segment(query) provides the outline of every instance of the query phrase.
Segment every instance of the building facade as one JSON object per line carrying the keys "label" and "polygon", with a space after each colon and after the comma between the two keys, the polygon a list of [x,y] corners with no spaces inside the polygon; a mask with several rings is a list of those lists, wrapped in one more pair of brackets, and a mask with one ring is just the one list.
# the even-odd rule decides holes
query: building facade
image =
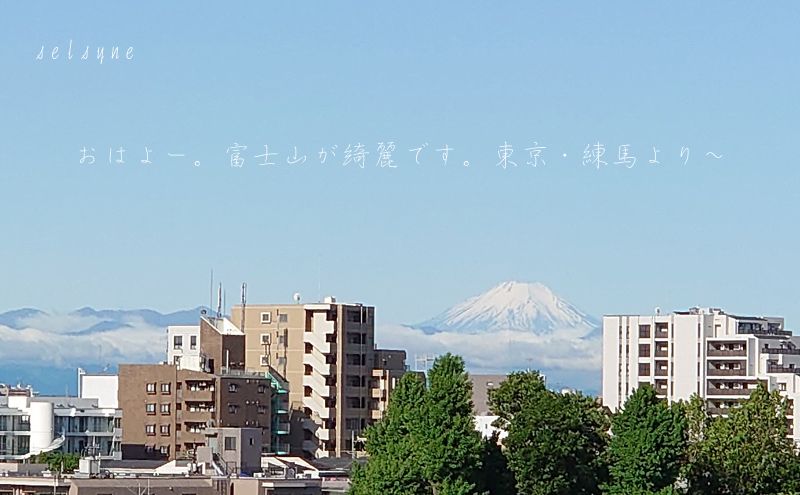
{"label": "building facade", "polygon": [[121,459],[121,410],[114,408],[101,408],[97,399],[91,399],[63,396],[37,396],[31,388],[16,389],[6,388],[0,392],[0,455],[0,460],[6,461],[27,459],[37,454],[54,451],[82,455],[90,448],[102,459]]}
{"label": "building facade", "polygon": [[[243,329],[245,336],[245,363],[247,368],[276,375],[288,383],[288,399],[291,416],[291,435],[292,453],[309,458],[357,455],[362,449],[362,433],[380,414],[381,400],[388,400],[390,381],[405,370],[405,351],[382,351],[376,349],[374,341],[374,307],[350,303],[337,303],[333,297],[327,297],[324,302],[310,304],[260,305],[235,306],[231,312],[234,325]],[[387,392],[386,398],[382,399],[381,387]],[[389,374],[375,372],[382,369],[390,370]]]}
{"label": "building facade", "polygon": [[[651,384],[660,396],[671,401],[688,400],[694,393],[706,400],[710,414],[725,415],[761,383],[787,397],[793,406],[795,398],[800,398],[800,339],[784,328],[784,318],[729,315],[715,308],[693,308],[688,311],[670,314],[605,316],[603,320],[602,395],[603,404],[616,412],[633,391],[643,383]],[[796,431],[792,415],[788,418],[792,437],[800,438],[800,431]]]}

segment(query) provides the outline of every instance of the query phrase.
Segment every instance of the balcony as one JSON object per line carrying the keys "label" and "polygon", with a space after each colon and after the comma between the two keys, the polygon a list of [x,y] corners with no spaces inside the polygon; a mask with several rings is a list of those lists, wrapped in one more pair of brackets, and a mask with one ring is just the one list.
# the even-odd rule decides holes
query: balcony
{"label": "balcony", "polygon": [[655,357],[668,357],[668,352],[667,348],[656,348],[655,353]]}
{"label": "balcony", "polygon": [[203,389],[192,390],[185,386],[181,391],[181,398],[183,401],[194,402],[214,402],[214,391],[207,388]]}
{"label": "balcony", "polygon": [[768,347],[764,347],[760,349],[762,354],[773,354],[796,355],[800,355],[800,349],[796,348],[784,348]]}
{"label": "balcony", "polygon": [[275,426],[275,433],[279,435],[288,435],[290,432],[290,424],[287,422],[278,422]]}
{"label": "balcony", "polygon": [[386,398],[386,390],[382,389],[375,388],[371,390],[371,397],[377,399],[385,400]]}
{"label": "balcony", "polygon": [[720,349],[712,347],[707,350],[707,357],[740,357],[747,358],[747,349]]}
{"label": "balcony", "polygon": [[754,389],[744,388],[708,388],[707,395],[720,396],[749,396]]}
{"label": "balcony", "polygon": [[800,368],[784,366],[775,364],[767,364],[767,373],[789,373],[800,374]]}
{"label": "balcony", "polygon": [[740,369],[728,369],[711,367],[707,369],[707,376],[746,376],[746,371],[744,368]]}

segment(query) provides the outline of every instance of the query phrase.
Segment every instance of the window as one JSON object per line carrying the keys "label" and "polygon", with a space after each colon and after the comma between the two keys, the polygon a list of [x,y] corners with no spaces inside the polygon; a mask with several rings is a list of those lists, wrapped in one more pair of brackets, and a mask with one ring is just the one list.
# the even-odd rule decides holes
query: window
{"label": "window", "polygon": [[313,391],[311,387],[309,386],[304,386],[304,396],[307,397],[312,397],[313,393]]}
{"label": "window", "polygon": [[147,383],[146,386],[146,392],[149,394],[155,394],[156,390],[156,383]]}
{"label": "window", "polygon": [[261,334],[261,340],[260,338],[261,344],[262,345],[270,345],[271,343],[271,338],[270,334]]}
{"label": "window", "polygon": [[197,336],[193,335],[191,336],[190,337],[190,348],[191,350],[195,350],[197,347]]}
{"label": "window", "polygon": [[650,338],[650,325],[639,325],[639,337],[642,338]]}
{"label": "window", "polygon": [[149,403],[147,404],[146,405],[146,413],[151,415],[154,414],[155,414],[155,409],[156,405],[153,403]]}
{"label": "window", "polygon": [[650,376],[650,363],[639,363],[639,376]]}
{"label": "window", "polygon": [[164,415],[169,415],[170,413],[170,404],[168,403],[162,403],[161,406],[161,414]]}
{"label": "window", "polygon": [[311,376],[313,373],[313,366],[308,364],[305,364],[304,367],[304,375],[309,376]]}
{"label": "window", "polygon": [[254,438],[250,437],[252,438],[249,438],[249,445],[253,446],[254,444],[255,446]]}
{"label": "window", "polygon": [[287,323],[288,321],[288,314],[283,314],[283,313],[279,315],[279,322],[283,323]]}
{"label": "window", "polygon": [[228,436],[227,435],[224,439],[224,450],[229,451],[236,450],[236,437]]}
{"label": "window", "polygon": [[264,324],[270,324],[271,322],[271,313],[269,312],[262,312],[261,315],[261,323]]}
{"label": "window", "polygon": [[153,424],[148,424],[150,425],[146,425],[146,434],[150,436],[155,435],[155,425]]}
{"label": "window", "polygon": [[346,429],[355,430],[359,430],[361,426],[361,422],[360,418],[347,418],[345,422],[346,424]]}
{"label": "window", "polygon": [[286,365],[286,357],[278,357],[277,361],[277,365],[282,366]]}
{"label": "window", "polygon": [[257,390],[258,394],[262,394],[266,393],[267,387],[265,384],[259,384]]}
{"label": "window", "polygon": [[639,357],[650,357],[650,345],[648,344],[640,344],[639,347]]}
{"label": "window", "polygon": [[170,425],[161,425],[160,428],[160,432],[162,436],[168,436],[170,433]]}
{"label": "window", "polygon": [[348,375],[346,385],[350,387],[365,387],[365,378],[361,376],[355,375]]}
{"label": "window", "polygon": [[234,404],[229,404],[228,407],[229,413],[234,414],[237,412],[238,408],[238,406]]}
{"label": "window", "polygon": [[279,339],[278,344],[281,345],[286,345],[286,335],[279,335]]}
{"label": "window", "polygon": [[238,385],[234,383],[230,383],[228,389],[230,393],[236,393],[238,389]]}
{"label": "window", "polygon": [[267,410],[266,406],[258,406],[257,409],[257,413],[260,414],[267,414]]}
{"label": "window", "polygon": [[359,310],[348,310],[346,313],[346,321],[350,323],[361,323],[361,311]]}
{"label": "window", "polygon": [[267,355],[261,355],[260,358],[261,366],[269,366],[269,356]]}
{"label": "window", "polygon": [[174,349],[181,349],[182,347],[182,335],[175,335],[173,341],[173,345]]}
{"label": "window", "polygon": [[168,456],[169,454],[169,446],[161,446],[160,449],[160,453],[165,456]]}
{"label": "window", "polygon": [[310,354],[313,353],[313,345],[310,343],[305,343],[305,352],[306,354]]}
{"label": "window", "polygon": [[785,383],[778,383],[778,390],[782,391],[786,391],[787,388],[787,384]]}
{"label": "window", "polygon": [[164,394],[169,394],[170,392],[170,383],[168,382],[164,382],[166,383],[161,383],[161,393]]}

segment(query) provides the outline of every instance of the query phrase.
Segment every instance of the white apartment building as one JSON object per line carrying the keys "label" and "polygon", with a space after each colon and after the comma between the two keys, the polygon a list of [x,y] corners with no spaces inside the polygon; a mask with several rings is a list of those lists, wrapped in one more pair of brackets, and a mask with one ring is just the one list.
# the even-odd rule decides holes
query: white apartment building
{"label": "white apartment building", "polygon": [[61,396],[37,396],[31,388],[5,388],[0,396],[0,460],[23,460],[42,453],[56,451],[73,454],[84,454],[89,447],[103,459],[121,459],[121,431],[120,426],[121,410],[114,408],[99,407],[98,399]]}
{"label": "white apartment building", "polygon": [[[770,390],[778,390],[794,404],[794,399],[800,398],[800,339],[784,329],[784,318],[729,315],[716,308],[693,308],[688,311],[669,314],[604,316],[603,321],[602,385],[602,403],[614,411],[618,410],[630,394],[643,383],[651,384],[659,395],[671,401],[688,400],[694,393],[706,399],[710,413],[723,415],[756,388],[759,382],[766,384]],[[800,439],[800,434],[793,422],[793,410],[790,410],[789,422],[792,436]]]}

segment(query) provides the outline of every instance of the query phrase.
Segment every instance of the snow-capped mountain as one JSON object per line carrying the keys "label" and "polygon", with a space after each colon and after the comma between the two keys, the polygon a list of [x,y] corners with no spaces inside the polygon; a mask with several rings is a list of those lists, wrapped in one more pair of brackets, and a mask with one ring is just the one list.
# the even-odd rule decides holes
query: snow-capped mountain
{"label": "snow-capped mountain", "polygon": [[411,326],[430,334],[441,332],[477,333],[492,332],[507,330],[529,332],[539,335],[565,332],[571,335],[583,337],[591,333],[600,326],[599,322],[556,295],[546,286],[540,283],[526,283],[511,281],[500,284],[481,294],[456,305],[430,320]]}

